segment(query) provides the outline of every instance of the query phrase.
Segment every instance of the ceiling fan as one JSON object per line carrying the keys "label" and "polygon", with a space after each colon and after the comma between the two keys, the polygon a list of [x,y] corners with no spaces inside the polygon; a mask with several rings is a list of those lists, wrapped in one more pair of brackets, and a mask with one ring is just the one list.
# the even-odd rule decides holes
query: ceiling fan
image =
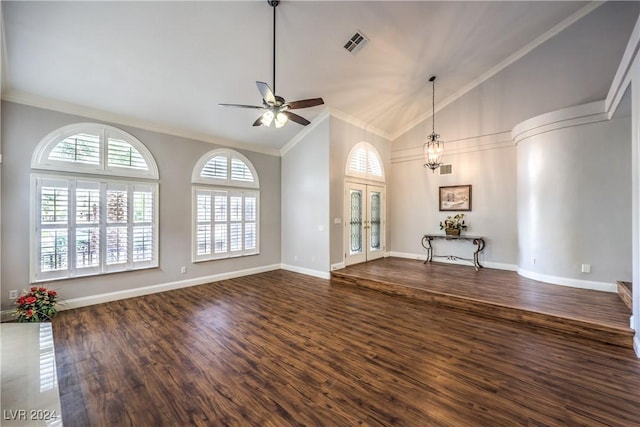
{"label": "ceiling fan", "polygon": [[323,98],[315,98],[288,102],[282,97],[275,95],[276,83],[276,8],[280,2],[279,0],[267,0],[267,2],[273,9],[273,91],[266,82],[256,81],[257,87],[262,97],[263,102],[263,106],[258,106],[235,104],[218,104],[221,106],[265,110],[263,114],[253,123],[253,126],[270,126],[273,122],[276,128],[283,127],[289,120],[305,126],[311,123],[308,120],[290,111],[296,109],[308,108],[324,104]]}

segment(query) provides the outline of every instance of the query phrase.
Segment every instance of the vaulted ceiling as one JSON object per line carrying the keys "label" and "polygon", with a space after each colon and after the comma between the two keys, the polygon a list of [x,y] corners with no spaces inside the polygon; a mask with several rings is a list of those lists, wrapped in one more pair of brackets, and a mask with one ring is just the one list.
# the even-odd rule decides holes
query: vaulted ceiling
{"label": "vaulted ceiling", "polygon": [[[279,149],[304,128],[292,122],[281,129],[250,126],[259,114],[256,110],[221,108],[217,103],[261,104],[261,99],[255,85],[256,79],[272,84],[272,8],[264,1],[148,2],[2,2],[4,25],[3,96],[8,99],[37,99],[99,111],[191,135],[238,142],[268,149]],[[277,7],[277,94],[291,100],[322,96],[328,108],[341,112],[392,138],[431,112],[431,75],[437,75],[435,103],[442,103],[475,85],[501,64],[505,64],[563,25],[585,12],[588,2],[536,1],[493,2],[315,1],[284,1]],[[354,56],[342,47],[357,29],[371,39],[368,45]],[[317,118],[325,106],[296,111],[310,120]]]}

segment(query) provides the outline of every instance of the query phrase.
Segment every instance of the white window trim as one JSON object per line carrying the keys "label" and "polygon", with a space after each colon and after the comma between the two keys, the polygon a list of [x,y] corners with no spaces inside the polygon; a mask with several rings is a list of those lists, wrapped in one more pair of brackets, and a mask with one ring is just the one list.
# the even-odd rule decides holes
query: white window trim
{"label": "white window trim", "polygon": [[[102,174],[112,176],[135,177],[158,179],[159,174],[157,165],[151,153],[143,143],[130,134],[112,126],[95,123],[76,123],[55,130],[43,138],[37,146],[32,157],[31,168],[36,169],[76,172],[86,174]],[[48,157],[58,143],[70,136],[81,132],[94,132],[100,135],[100,148],[101,152],[99,165],[90,165],[52,160]],[[106,164],[107,154],[107,143],[109,136],[121,139],[131,144],[140,154],[148,165],[148,170],[143,170],[119,167],[110,167]]]}
{"label": "white window trim", "polygon": [[[30,225],[32,232],[30,238],[30,282],[34,283],[83,277],[104,275],[110,273],[155,268],[159,266],[159,202],[159,184],[156,182],[107,179],[100,177],[73,175],[64,175],[31,173]],[[153,250],[154,258],[150,261],[134,262],[130,260],[124,264],[106,265],[104,251],[100,251],[101,260],[99,267],[77,269],[73,263],[75,256],[70,249],[75,244],[70,234],[76,229],[75,206],[70,197],[68,216],[70,220],[66,228],[70,233],[68,237],[68,269],[63,271],[45,272],[39,272],[39,259],[40,247],[37,216],[41,214],[39,193],[37,189],[37,179],[46,179],[77,182],[92,182],[107,185],[118,185],[151,187],[152,191],[154,207],[152,226],[154,231],[153,236]],[[106,240],[105,232],[106,228],[106,216],[101,215],[99,223],[101,247]],[[129,212],[128,217],[131,218],[131,211],[133,207],[130,202],[128,206]],[[132,223],[127,222],[127,227],[132,228]]]}
{"label": "white window trim", "polygon": [[[381,182],[385,182],[385,172],[383,163],[380,155],[376,148],[371,144],[367,142],[360,142],[352,147],[348,154],[345,169],[345,176],[354,177]],[[373,153],[377,159],[380,165],[382,175],[380,176],[374,175],[367,172],[363,173],[350,169],[351,160],[358,150],[362,149],[364,147],[366,154],[366,162],[365,171],[368,171],[368,163],[369,153]]]}
{"label": "white window trim", "polygon": [[[196,162],[192,175],[192,262],[198,262],[254,255],[260,254],[260,201],[259,178],[256,170],[252,162],[239,152],[226,148],[217,148],[206,153]],[[216,191],[227,193],[227,197],[234,193],[239,193],[243,194],[250,193],[256,196],[256,249],[244,250],[244,232],[243,237],[242,250],[232,252],[228,245],[226,253],[216,254],[214,247],[213,230],[215,223],[213,208],[210,222],[212,229],[212,254],[198,255],[198,240],[197,195],[198,191],[209,192],[213,195]],[[207,177],[202,177],[203,169],[211,159],[218,156],[226,158],[227,164],[227,176],[223,179]],[[233,158],[243,162],[252,174],[253,182],[231,180]],[[231,222],[229,216],[227,220],[227,244],[230,245],[230,238],[229,231]],[[243,205],[243,231],[245,222],[244,217],[244,202]]]}
{"label": "white window trim", "polygon": [[[260,193],[259,189],[253,188],[238,188],[234,186],[205,186],[193,185],[192,190],[192,263],[256,255],[260,254]],[[243,193],[243,199],[245,192],[256,196],[256,245],[255,249],[243,249],[239,251],[231,251],[228,246],[226,253],[216,254],[212,243],[212,249],[211,254],[198,255],[197,226],[198,228],[197,207],[197,196],[198,192],[208,192],[213,195],[216,192],[223,192],[228,193],[227,197],[235,193]],[[212,236],[215,223],[215,212],[212,208],[210,223],[212,227]],[[229,232],[227,232],[227,245],[229,246],[230,242],[229,237]],[[231,221],[227,218],[227,231]],[[245,224],[244,217],[241,223]],[[243,205],[243,216],[244,214],[244,203]],[[243,237],[243,247],[244,245],[244,235]]]}
{"label": "white window trim", "polygon": [[[197,184],[206,184],[258,189],[259,187],[259,179],[256,170],[251,161],[239,152],[229,149],[224,148],[210,151],[201,157],[195,165],[192,175],[192,183]],[[216,156],[224,156],[227,160],[227,175],[226,179],[219,179],[208,177],[201,177],[202,170],[209,160]],[[241,160],[250,170],[254,178],[254,182],[238,181],[231,180],[231,160],[234,158]]]}

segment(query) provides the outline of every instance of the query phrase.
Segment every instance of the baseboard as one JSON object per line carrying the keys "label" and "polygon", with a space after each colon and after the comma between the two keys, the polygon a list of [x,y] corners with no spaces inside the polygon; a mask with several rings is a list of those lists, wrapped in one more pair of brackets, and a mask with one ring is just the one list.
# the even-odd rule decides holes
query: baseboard
{"label": "baseboard", "polygon": [[331,267],[331,271],[332,271],[345,268],[346,267],[345,262],[341,262],[341,263],[332,264]]}
{"label": "baseboard", "polygon": [[617,284],[613,283],[602,282],[582,280],[578,279],[566,278],[542,274],[526,270],[519,268],[517,271],[519,275],[531,279],[547,283],[564,286],[594,290],[617,293]]}
{"label": "baseboard", "polygon": [[[485,261],[481,261],[481,264],[483,267],[501,270],[513,271],[517,271],[518,269],[517,265],[493,262]],[[422,261],[426,261],[426,255],[422,254],[418,254],[398,252],[390,252],[390,256],[402,258]],[[432,261],[435,262],[469,266],[473,265],[470,262],[462,260],[450,260],[443,258]]]}
{"label": "baseboard", "polygon": [[388,253],[390,257],[395,257],[409,259],[423,261],[426,259],[426,255],[422,254],[418,254],[399,252],[392,251]]}
{"label": "baseboard", "polygon": [[281,269],[279,264],[258,267],[206,276],[179,281],[113,292],[94,295],[66,300],[59,303],[58,310],[66,310],[103,303],[162,292],[230,279]]}
{"label": "baseboard", "polygon": [[311,276],[320,278],[325,279],[330,279],[330,272],[316,270],[285,264],[281,264],[280,268],[284,270],[290,271]]}
{"label": "baseboard", "polygon": [[640,337],[636,332],[636,334],[633,341],[634,347],[635,352],[638,358],[640,358]]}
{"label": "baseboard", "polygon": [[[330,279],[330,273],[293,266],[280,264],[273,264],[265,266],[223,273],[167,283],[94,295],[60,301],[57,307],[59,311],[67,310],[125,299],[157,293],[230,279],[282,269],[325,279]],[[0,310],[0,321],[5,322],[10,321],[15,319],[15,314],[13,310]]]}
{"label": "baseboard", "polygon": [[13,309],[9,309],[11,310],[4,310],[0,311],[0,322],[9,322],[15,320],[16,316],[16,315]]}

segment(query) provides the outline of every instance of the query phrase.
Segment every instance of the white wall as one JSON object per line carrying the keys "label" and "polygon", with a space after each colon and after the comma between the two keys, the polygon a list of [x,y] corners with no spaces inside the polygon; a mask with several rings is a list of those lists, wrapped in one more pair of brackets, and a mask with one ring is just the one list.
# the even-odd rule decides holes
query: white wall
{"label": "white wall", "polygon": [[[499,149],[476,151],[444,156],[444,162],[452,164],[453,174],[441,176],[423,167],[423,160],[392,160],[390,201],[392,206],[391,223],[392,234],[391,243],[392,254],[409,257],[424,256],[425,252],[420,243],[422,236],[427,233],[441,233],[438,223],[456,212],[439,212],[439,186],[472,184],[472,211],[464,213],[468,229],[463,234],[485,236],[486,246],[480,258],[482,265],[498,268],[514,269],[517,262],[516,203],[516,189],[515,180],[516,170],[515,147],[511,144]],[[449,244],[439,241],[436,253],[456,255],[469,258],[472,250],[462,244]]]}
{"label": "white wall", "polygon": [[[618,280],[630,281],[632,276],[631,203],[631,126],[630,117],[562,128],[544,132],[518,142],[517,149],[518,177],[518,205],[519,265],[522,274],[535,278],[537,274],[549,276],[545,280],[572,283],[568,279],[599,282],[613,284]],[[581,264],[591,264],[591,273],[581,273]]]}
{"label": "white wall", "polygon": [[[121,293],[150,286],[179,282],[197,283],[198,279],[238,271],[280,264],[280,157],[240,150],[255,166],[260,179],[260,255],[195,263],[191,263],[191,237],[192,223],[191,200],[191,179],[193,168],[202,155],[215,148],[214,144],[114,124],[137,138],[151,151],[158,165],[160,174],[159,187],[159,268],[103,275],[51,282],[50,286],[59,291],[61,298],[65,300],[84,298],[106,293]],[[53,130],[73,123],[93,121],[86,118],[3,101],[2,108],[2,137],[3,143],[1,235],[2,271],[1,282],[2,308],[9,308],[11,302],[6,298],[10,289],[22,290],[29,287],[29,262],[30,164],[34,149],[43,137]],[[181,266],[187,266],[187,274],[180,274]]]}
{"label": "white wall", "polygon": [[286,152],[282,159],[282,263],[285,268],[327,278],[330,269],[329,260],[329,202],[330,198],[329,187],[329,135],[330,121],[328,117],[319,123],[296,144]]}
{"label": "white wall", "polygon": [[[473,210],[465,214],[469,220],[468,234],[479,234],[487,237],[487,246],[481,258],[488,267],[516,269],[518,262],[518,229],[516,149],[510,133],[516,124],[540,114],[605,98],[638,15],[639,3],[608,2],[436,113],[436,131],[446,143],[444,162],[453,164],[454,175],[440,177],[422,167],[422,145],[431,129],[431,118],[425,120],[395,139],[392,144],[389,198],[392,206],[390,214],[392,234],[390,248],[393,254],[408,256],[424,255],[419,239],[424,232],[439,232],[438,224],[448,213],[438,211],[438,186],[471,184],[473,188]],[[438,80],[445,80],[447,75],[439,75]]]}

